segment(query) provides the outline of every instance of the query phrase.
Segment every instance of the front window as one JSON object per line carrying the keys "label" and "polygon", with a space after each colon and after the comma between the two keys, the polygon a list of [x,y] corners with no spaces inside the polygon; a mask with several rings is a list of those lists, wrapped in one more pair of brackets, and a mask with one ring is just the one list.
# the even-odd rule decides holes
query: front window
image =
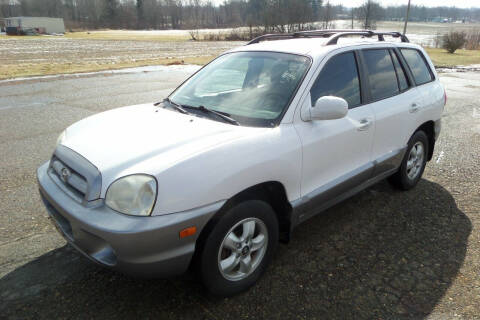
{"label": "front window", "polygon": [[347,52],[335,56],[330,59],[323,68],[321,72],[312,87],[310,92],[312,105],[314,106],[317,100],[323,96],[333,96],[340,97],[346,100],[350,109],[361,104],[360,84],[355,55],[353,52]]}
{"label": "front window", "polygon": [[[199,71],[175,91],[170,97],[172,101],[183,106],[198,107],[203,106],[212,110],[223,113],[236,120],[242,125],[253,126],[274,126],[283,114],[310,65],[310,59],[306,57],[292,54],[269,52],[236,52],[221,56]],[[189,107],[188,111],[195,110]]]}

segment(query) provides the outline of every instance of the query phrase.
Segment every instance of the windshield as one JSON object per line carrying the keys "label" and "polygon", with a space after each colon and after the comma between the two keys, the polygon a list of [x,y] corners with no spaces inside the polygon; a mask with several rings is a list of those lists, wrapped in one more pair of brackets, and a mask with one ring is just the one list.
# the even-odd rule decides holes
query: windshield
{"label": "windshield", "polygon": [[236,120],[242,125],[253,126],[274,126],[283,113],[304,76],[310,64],[310,59],[306,57],[292,54],[269,52],[235,52],[221,56],[209,64],[194,75],[176,90],[169,98],[174,102],[181,105],[196,107],[202,106],[227,115]]}

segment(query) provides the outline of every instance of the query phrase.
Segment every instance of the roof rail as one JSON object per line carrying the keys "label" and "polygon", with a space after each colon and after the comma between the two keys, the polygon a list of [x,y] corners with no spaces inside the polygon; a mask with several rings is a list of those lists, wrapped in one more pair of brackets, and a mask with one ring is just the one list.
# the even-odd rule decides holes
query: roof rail
{"label": "roof rail", "polygon": [[279,34],[268,34],[262,35],[253,39],[246,44],[247,45],[249,45],[261,42],[261,41],[274,40],[279,40],[295,38],[292,33],[281,33]]}
{"label": "roof rail", "polygon": [[401,42],[409,42],[409,39],[404,35],[399,32],[377,32],[369,30],[364,30],[366,31],[352,31],[337,33],[330,36],[328,42],[327,40],[326,45],[332,45],[337,44],[339,38],[352,35],[360,35],[366,37],[378,36],[378,41],[385,41],[384,36],[387,35],[396,38],[400,37],[401,38]]}
{"label": "roof rail", "polygon": [[300,31],[292,33],[266,34],[253,39],[246,44],[247,45],[258,43],[262,41],[283,40],[287,39],[300,38],[318,38],[320,37],[329,38],[326,45],[330,45],[337,44],[338,39],[345,36],[356,35],[360,35],[366,37],[378,36],[378,41],[384,41],[384,35],[395,37],[395,38],[400,37],[402,42],[409,42],[408,38],[404,35],[399,32],[378,32],[370,30],[356,29],[323,29],[321,30],[316,30]]}

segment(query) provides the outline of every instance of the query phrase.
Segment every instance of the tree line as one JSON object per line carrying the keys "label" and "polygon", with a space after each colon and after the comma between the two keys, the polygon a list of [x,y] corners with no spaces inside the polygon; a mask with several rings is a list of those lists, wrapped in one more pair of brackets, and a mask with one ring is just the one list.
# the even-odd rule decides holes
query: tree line
{"label": "tree line", "polygon": [[[181,29],[220,28],[245,26],[260,28],[266,32],[288,32],[312,28],[312,23],[316,21],[316,27],[328,28],[335,27],[334,19],[350,19],[356,27],[375,28],[375,20],[403,20],[407,6],[396,6],[382,7],[377,1],[367,0],[359,7],[351,8],[340,5],[333,5],[327,0],[231,0],[215,6],[210,0],[0,0],[0,17],[29,16],[63,17],[67,28],[72,29],[120,28],[131,29]],[[480,8],[472,9],[464,9],[452,7],[435,7],[411,6],[409,21],[431,21],[440,18],[448,18],[455,20],[480,21]]]}

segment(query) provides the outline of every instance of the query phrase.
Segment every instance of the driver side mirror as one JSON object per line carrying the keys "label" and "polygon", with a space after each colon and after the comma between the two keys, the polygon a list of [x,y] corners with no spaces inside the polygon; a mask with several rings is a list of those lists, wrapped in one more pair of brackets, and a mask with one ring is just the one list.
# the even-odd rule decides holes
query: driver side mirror
{"label": "driver side mirror", "polygon": [[333,96],[323,96],[316,101],[315,105],[310,107],[310,120],[329,120],[338,119],[342,118],[346,116],[348,112],[348,104],[346,100],[342,98]]}

